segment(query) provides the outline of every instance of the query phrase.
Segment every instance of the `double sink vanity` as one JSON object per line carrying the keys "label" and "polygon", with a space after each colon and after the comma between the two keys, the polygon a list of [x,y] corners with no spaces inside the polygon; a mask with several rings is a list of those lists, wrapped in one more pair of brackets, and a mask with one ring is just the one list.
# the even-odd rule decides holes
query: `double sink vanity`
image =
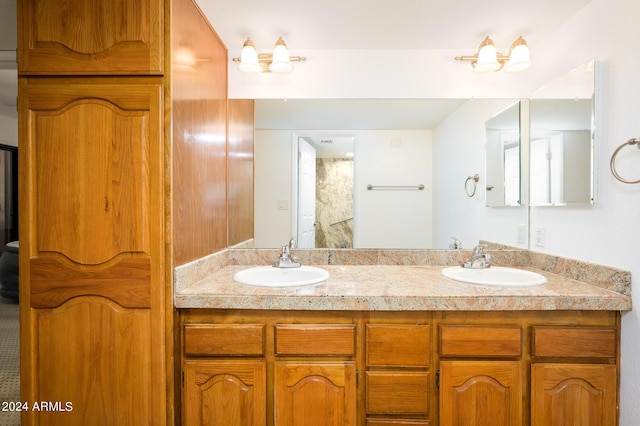
{"label": "double sink vanity", "polygon": [[[181,366],[183,371],[182,412],[184,424],[239,424],[262,425],[474,425],[488,416],[497,424],[514,425],[590,424],[617,425],[618,414],[620,314],[631,309],[631,277],[627,271],[527,251],[497,248],[490,250],[493,266],[471,277],[455,275],[470,273],[459,267],[472,255],[469,250],[347,250],[331,249],[295,250],[302,266],[293,280],[306,280],[320,272],[317,283],[284,286],[246,285],[233,279],[262,280],[270,274],[287,274],[286,268],[269,267],[280,254],[278,250],[261,249],[227,250],[176,269],[174,302],[180,318]],[[485,279],[485,284],[462,282]]]}

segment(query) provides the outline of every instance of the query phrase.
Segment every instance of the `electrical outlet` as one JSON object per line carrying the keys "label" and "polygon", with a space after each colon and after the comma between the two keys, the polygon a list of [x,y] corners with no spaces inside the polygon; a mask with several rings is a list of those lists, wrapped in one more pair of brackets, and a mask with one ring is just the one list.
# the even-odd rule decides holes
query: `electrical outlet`
{"label": "electrical outlet", "polygon": [[277,202],[277,206],[278,210],[288,210],[289,206],[288,200],[278,200]]}
{"label": "electrical outlet", "polygon": [[517,242],[520,244],[526,244],[527,241],[526,226],[520,224],[517,228]]}
{"label": "electrical outlet", "polygon": [[536,227],[534,231],[534,244],[539,247],[544,247],[545,243],[545,231],[544,227]]}

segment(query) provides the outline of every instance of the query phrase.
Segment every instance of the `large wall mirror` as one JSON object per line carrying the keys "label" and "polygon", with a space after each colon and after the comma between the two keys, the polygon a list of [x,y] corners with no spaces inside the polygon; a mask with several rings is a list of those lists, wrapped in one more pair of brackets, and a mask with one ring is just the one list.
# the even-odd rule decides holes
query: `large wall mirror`
{"label": "large wall mirror", "polygon": [[532,94],[530,102],[530,206],[561,206],[575,204],[591,204],[595,203],[593,166],[595,149],[595,61],[591,60]]}
{"label": "large wall mirror", "polygon": [[[442,249],[449,248],[453,237],[461,241],[464,248],[471,248],[481,239],[510,245],[527,244],[518,240],[518,235],[526,235],[527,208],[497,211],[486,208],[485,143],[485,123],[518,102],[512,99],[471,100],[465,99],[395,100],[290,99],[290,100],[257,100],[255,107],[255,246],[259,248],[279,247],[291,237],[296,237],[301,247]],[[468,176],[479,174],[476,191],[469,193]]]}
{"label": "large wall mirror", "polygon": [[[302,247],[448,249],[454,237],[463,242],[463,248],[471,248],[481,239],[520,248],[528,248],[529,206],[593,203],[594,103],[594,61],[590,61],[525,99],[257,99],[255,105],[255,227],[253,248],[277,248],[293,237],[299,240]],[[467,185],[472,176],[478,176],[471,194]]]}

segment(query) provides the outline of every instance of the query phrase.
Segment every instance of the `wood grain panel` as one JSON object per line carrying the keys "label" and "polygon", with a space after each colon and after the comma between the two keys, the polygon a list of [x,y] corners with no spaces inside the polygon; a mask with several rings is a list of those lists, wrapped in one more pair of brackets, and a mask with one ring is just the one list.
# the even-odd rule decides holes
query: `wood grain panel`
{"label": "wood grain panel", "polygon": [[368,366],[376,366],[429,367],[431,329],[429,325],[378,325],[368,324],[366,328],[366,358]]}
{"label": "wood grain panel", "polygon": [[380,419],[368,418],[365,426],[427,426],[431,424],[428,420],[404,419]]}
{"label": "wood grain panel", "polygon": [[91,0],[71,0],[63,2],[56,0],[25,0],[18,3],[18,17],[21,30],[18,35],[19,57],[19,69],[22,74],[77,74],[75,75],[158,74],[163,73],[163,34],[164,8],[162,0],[114,0],[97,3]]}
{"label": "wood grain panel", "polygon": [[228,226],[229,240],[230,247],[254,238],[254,107],[255,101],[250,99],[230,99],[229,105],[228,176],[228,208],[229,222]]}
{"label": "wood grain panel", "polygon": [[565,357],[588,358],[594,357],[614,358],[616,355],[616,330],[612,328],[547,327],[532,327],[532,355],[539,357]]}
{"label": "wood grain panel", "polygon": [[127,308],[149,308],[151,303],[150,296],[151,287],[150,283],[151,275],[149,258],[141,258],[124,258],[119,260],[114,264],[99,268],[85,268],[56,259],[34,258],[30,260],[31,292],[31,306],[35,308],[51,308],[59,306],[68,300],[81,295],[94,295],[106,297]]}
{"label": "wood grain panel", "polygon": [[184,426],[200,426],[204,425],[219,426],[263,426],[267,424],[266,405],[266,368],[264,360],[236,360],[232,361],[204,360],[186,360],[184,368],[185,377],[184,412]]}
{"label": "wood grain panel", "polygon": [[83,297],[73,300],[57,309],[33,311],[32,327],[38,343],[35,349],[35,364],[32,369],[38,388],[30,401],[70,401],[73,405],[73,411],[54,413],[40,411],[38,424],[85,425],[88,419],[99,419],[102,424],[147,424],[151,417],[153,376],[159,373],[149,360],[153,358],[151,352],[157,350],[152,344],[150,310],[128,310],[102,298]]}
{"label": "wood grain panel", "polygon": [[441,373],[440,396],[440,425],[462,426],[487,424],[496,425],[520,426],[524,423],[522,410],[523,402],[523,375],[521,362],[516,361],[442,361],[440,365]]}
{"label": "wood grain panel", "polygon": [[[29,104],[31,148],[31,178],[35,187],[34,214],[37,230],[37,252],[61,253],[73,261],[82,264],[102,264],[122,253],[136,252],[149,254],[149,221],[152,184],[150,161],[157,161],[162,132],[159,128],[161,95],[158,86],[146,85],[82,85],[77,82],[58,92],[56,86],[31,85]],[[141,98],[119,104],[115,96],[109,94],[129,91]]]}
{"label": "wood grain panel", "polygon": [[531,426],[561,425],[566,426],[606,426],[618,424],[618,374],[616,365],[570,364],[559,364],[544,363],[531,365]]}
{"label": "wood grain panel", "polygon": [[367,371],[366,376],[366,413],[371,414],[404,414],[427,415],[429,411],[429,373],[425,372]]}
{"label": "wood grain panel", "polygon": [[277,324],[275,327],[275,354],[280,355],[336,355],[350,356],[355,353],[355,324],[326,324],[312,325],[302,324],[298,325],[288,324]]}
{"label": "wood grain panel", "polygon": [[164,110],[162,80],[156,77],[144,78],[118,77],[56,78],[40,77],[19,80],[20,192],[21,272],[21,288],[24,308],[21,313],[21,390],[24,401],[70,401],[75,405],[72,413],[23,412],[24,424],[53,424],[86,425],[99,420],[107,424],[164,424],[167,417],[167,351],[171,352],[171,340],[165,333],[172,311],[165,317],[168,297],[165,282],[165,148],[162,123]]}
{"label": "wood grain panel", "polygon": [[356,367],[355,362],[348,361],[341,363],[310,363],[279,362],[275,363],[274,386],[275,426],[303,425],[308,424],[330,426],[356,426]]}
{"label": "wood grain panel", "polygon": [[[171,104],[172,118],[173,169],[172,202],[172,233],[174,266],[180,265],[228,247],[227,228],[227,98],[227,50],[208,23],[190,0],[174,0],[172,8],[172,94]],[[196,60],[194,66],[185,66],[175,57],[179,49],[187,49]]]}
{"label": "wood grain panel", "polygon": [[486,357],[519,357],[522,353],[522,331],[521,327],[515,326],[471,326],[441,325],[439,338],[440,342],[440,356],[471,357],[475,356]]}
{"label": "wood grain panel", "polygon": [[207,355],[211,356],[220,355],[228,355],[237,356],[239,355],[250,356],[264,355],[264,338],[265,324],[226,324],[222,325],[214,324],[208,324],[206,325],[185,325],[184,330],[184,353],[188,356],[199,356]]}

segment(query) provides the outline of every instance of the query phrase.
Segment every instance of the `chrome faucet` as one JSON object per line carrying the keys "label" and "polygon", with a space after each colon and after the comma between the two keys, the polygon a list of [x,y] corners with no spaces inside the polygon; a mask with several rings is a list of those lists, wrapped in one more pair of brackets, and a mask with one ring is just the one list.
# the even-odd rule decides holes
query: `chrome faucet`
{"label": "chrome faucet", "polygon": [[464,268],[475,269],[484,269],[490,267],[490,263],[491,255],[488,253],[484,253],[484,249],[488,246],[483,244],[478,244],[474,249],[471,258],[461,266]]}
{"label": "chrome faucet", "polygon": [[462,244],[460,240],[455,237],[452,236],[453,242],[449,246],[450,249],[454,249],[457,250],[462,249]]}
{"label": "chrome faucet", "polygon": [[279,258],[273,263],[273,267],[284,268],[296,268],[301,266],[301,264],[295,260],[297,259],[291,257],[290,249],[295,247],[296,243],[295,239],[292,238],[288,244],[282,246],[282,251]]}

